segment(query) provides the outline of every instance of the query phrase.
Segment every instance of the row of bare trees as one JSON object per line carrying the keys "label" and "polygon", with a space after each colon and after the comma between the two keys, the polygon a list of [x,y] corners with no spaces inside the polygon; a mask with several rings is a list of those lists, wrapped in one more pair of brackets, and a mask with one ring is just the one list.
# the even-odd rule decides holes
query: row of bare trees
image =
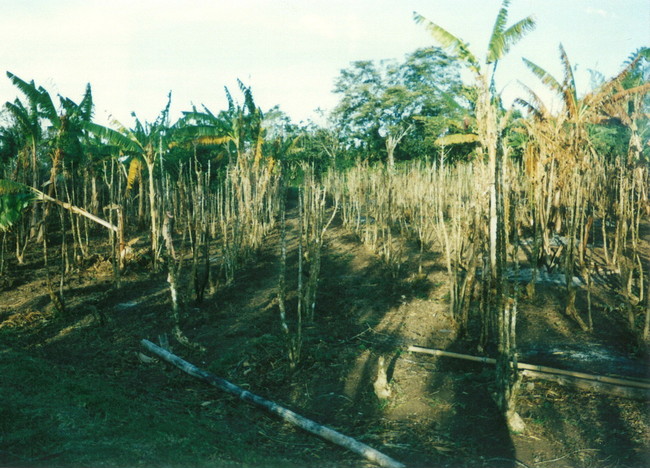
{"label": "row of bare trees", "polygon": [[[328,189],[340,199],[342,222],[383,259],[391,272],[397,274],[403,261],[402,243],[405,238],[417,239],[422,251],[431,249],[440,253],[447,269],[450,312],[462,333],[469,333],[471,304],[477,304],[480,348],[493,343],[498,352],[497,381],[498,404],[513,429],[522,425],[514,410],[519,380],[516,365],[516,320],[520,282],[525,279],[527,296],[533,297],[540,277],[559,271],[566,291],[565,313],[584,331],[594,329],[591,294],[595,275],[605,272],[616,275],[632,338],[649,338],[650,314],[642,307],[647,293],[648,268],[639,254],[641,222],[648,217],[648,157],[643,155],[644,130],[647,126],[647,80],[648,48],[634,54],[619,75],[600,84],[595,90],[579,99],[569,60],[560,45],[560,58],[566,72],[561,82],[530,61],[525,64],[560,98],[564,108],[553,114],[529,88],[529,99],[517,101],[529,114],[525,119],[503,109],[494,85],[494,70],[511,46],[535,26],[529,17],[507,27],[508,5],[505,1],[497,17],[484,62],[479,61],[464,41],[416,13],[415,20],[426,26],[438,43],[459,58],[475,76],[475,111],[466,134],[446,134],[437,139],[440,145],[476,143],[474,158],[465,164],[444,165],[444,145],[438,162],[406,165],[400,169],[358,166],[346,172],[328,175]],[[626,133],[629,144],[622,155],[607,150],[603,136],[613,132]],[[576,308],[577,294],[587,296],[587,317]],[[524,272],[520,263],[528,264]]]}
{"label": "row of bare trees", "polygon": [[[292,174],[300,173],[303,182],[298,188],[298,280],[296,304],[286,302],[286,255],[282,257],[279,285],[280,325],[286,333],[288,356],[293,367],[299,362],[302,339],[302,323],[315,321],[316,297],[324,235],[336,211],[326,217],[328,199],[326,190],[319,183],[313,165],[298,166],[285,158],[295,151],[298,139],[279,134],[268,139],[261,110],[254,104],[251,90],[240,83],[244,101],[240,106],[226,89],[229,109],[216,114],[207,109],[188,111],[174,126],[169,123],[170,96],[166,106],[154,123],[137,120],[131,129],[114,120],[109,128],[92,122],[92,98],[89,86],[84,99],[85,119],[74,121],[74,135],[68,138],[75,146],[50,146],[62,139],[52,137],[51,128],[29,140],[30,145],[19,151],[17,159],[4,167],[0,187],[3,272],[7,267],[5,256],[8,240],[15,242],[15,262],[23,264],[30,247],[42,243],[44,265],[60,258],[59,289],[54,288],[48,269],[48,287],[57,309],[64,313],[66,278],[97,252],[98,225],[106,226],[107,254],[112,264],[115,287],[120,288],[124,270],[132,263],[149,266],[153,272],[166,271],[170,295],[170,324],[174,336],[181,344],[200,349],[204,347],[186,337],[181,328],[189,296],[200,304],[206,295],[233,284],[242,266],[255,259],[281,212],[283,234],[286,230],[286,200]],[[32,102],[34,125],[40,129],[44,118],[72,120],[65,112],[76,109],[69,99],[61,116],[52,106],[47,91],[10,74],[10,78]],[[49,166],[48,194],[38,190],[45,171]],[[57,256],[48,256],[49,248],[58,243]],[[309,280],[303,282],[303,269]],[[72,174],[71,167],[82,173]],[[282,252],[288,249],[283,240]],[[31,157],[22,161],[23,153]]]}

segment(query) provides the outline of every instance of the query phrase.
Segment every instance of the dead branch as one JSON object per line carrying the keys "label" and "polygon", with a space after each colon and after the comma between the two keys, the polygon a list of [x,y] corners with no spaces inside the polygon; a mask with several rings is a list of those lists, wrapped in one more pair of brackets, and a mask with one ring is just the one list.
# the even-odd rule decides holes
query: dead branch
{"label": "dead branch", "polygon": [[208,383],[245,401],[263,408],[279,416],[284,420],[322,438],[345,448],[383,467],[405,467],[403,464],[376,450],[352,438],[342,434],[328,427],[319,424],[277,404],[243,389],[227,381],[201,369],[145,339],[140,342],[148,350],[190,375]]}
{"label": "dead branch", "polygon": [[54,203],[62,207],[75,213],[83,216],[113,231],[118,232],[118,227],[92,214],[81,208],[74,206],[70,204],[51,197],[35,188],[29,186],[29,189],[37,195],[38,199]]}

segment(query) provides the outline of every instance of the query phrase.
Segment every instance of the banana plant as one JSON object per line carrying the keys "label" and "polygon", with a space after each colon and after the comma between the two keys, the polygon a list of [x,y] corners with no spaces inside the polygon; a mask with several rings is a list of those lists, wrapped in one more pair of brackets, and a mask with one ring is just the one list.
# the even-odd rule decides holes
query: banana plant
{"label": "banana plant", "polygon": [[183,116],[177,124],[178,136],[189,138],[198,145],[225,145],[229,158],[235,152],[237,164],[247,164],[248,159],[252,156],[254,166],[258,166],[262,157],[262,148],[264,141],[263,114],[260,108],[255,105],[251,89],[238,80],[238,85],[244,97],[244,101],[242,105],[235,101],[227,87],[225,89],[226,96],[228,103],[228,109],[215,114],[204,105],[203,111],[199,111],[195,108],[191,111],[183,112]]}
{"label": "banana plant", "polygon": [[[176,145],[185,143],[194,147],[223,147],[230,162],[231,158],[232,146],[239,148],[237,133],[233,127],[231,120],[225,116],[223,112],[215,114],[203,105],[203,111],[198,111],[194,106],[192,111],[184,111],[183,116],[175,125],[174,133],[177,140],[174,144]],[[219,158],[223,157],[223,153]]]}
{"label": "banana plant", "polygon": [[[23,105],[19,99],[6,103],[5,107],[13,118],[23,138],[23,153],[29,153],[30,157],[31,177],[13,177],[18,181],[28,184],[35,188],[40,185],[40,168],[39,155],[48,155],[51,160],[47,193],[50,198],[60,197],[57,192],[61,178],[61,172],[65,171],[65,193],[68,203],[74,204],[77,192],[75,174],[83,161],[84,151],[82,143],[84,137],[79,122],[91,119],[93,106],[90,85],[87,85],[81,105],[59,95],[59,108],[55,106],[51,96],[45,88],[36,85],[33,80],[28,82],[8,71],[7,77],[27,97],[27,105]],[[47,222],[52,204],[45,203],[41,215],[37,212],[37,206],[33,206],[30,231],[22,231],[20,244],[24,247],[37,234],[40,241],[47,231]],[[79,227],[72,231],[78,246],[86,253],[85,247],[81,240]]]}
{"label": "banana plant", "polygon": [[14,102],[6,102],[5,107],[14,123],[15,128],[22,141],[21,146],[21,151],[28,152],[30,156],[29,161],[31,176],[31,184],[35,186],[38,184],[38,171],[39,167],[38,156],[38,148],[42,139],[42,129],[36,103],[30,100],[26,107],[20,99],[16,98]]}
{"label": "banana plant", "polygon": [[548,87],[550,91],[559,97],[562,108],[556,117],[551,114],[541,98],[525,85],[523,85],[531,98],[527,100],[520,98],[515,101],[524,108],[539,121],[549,121],[555,119],[565,126],[576,151],[570,154],[577,155],[582,153],[580,149],[593,147],[588,131],[588,125],[605,123],[614,119],[619,121],[628,126],[632,125],[631,114],[628,110],[628,101],[635,96],[644,96],[650,89],[650,83],[634,83],[630,86],[624,86],[624,81],[632,72],[640,61],[649,54],[650,48],[643,48],[635,53],[628,65],[616,76],[581,98],[578,95],[572,65],[564,48],[561,43],[559,47],[560,58],[564,71],[563,81],[557,79],[544,69],[528,59],[523,58],[524,63],[542,83]]}
{"label": "banana plant", "polygon": [[[38,147],[41,142],[47,143],[50,157],[52,161],[49,180],[48,195],[53,196],[56,190],[57,180],[64,158],[69,159],[72,166],[83,161],[83,154],[82,141],[84,137],[82,127],[82,122],[88,122],[92,119],[93,105],[91,86],[87,85],[82,101],[78,104],[70,99],[59,95],[60,111],[56,107],[49,92],[41,86],[37,87],[33,80],[28,82],[8,71],[7,75],[13,84],[27,97],[29,104],[27,108],[18,100],[5,105],[25,135],[30,147],[33,173],[31,182],[32,186],[37,186],[37,174],[38,166],[37,157]],[[48,121],[47,132],[43,132],[42,121]]]}
{"label": "banana plant", "polygon": [[[35,139],[40,134],[40,124],[39,119],[42,118],[49,120],[51,131],[54,135],[54,141],[52,153],[51,152],[52,164],[50,179],[51,184],[55,182],[58,169],[63,153],[62,149],[56,142],[65,131],[67,127],[66,120],[60,117],[50,95],[45,88],[41,86],[37,87],[33,80],[29,82],[22,79],[10,72],[7,72],[7,76],[16,87],[27,97],[31,108],[36,110],[29,126],[30,131]],[[49,189],[51,196],[54,190],[54,184],[52,184]],[[23,111],[18,108],[13,109],[19,113]]]}
{"label": "banana plant", "polygon": [[160,203],[154,175],[157,157],[162,161],[163,148],[167,148],[167,136],[169,132],[169,110],[171,103],[171,93],[169,93],[167,104],[159,116],[153,123],[143,122],[138,119],[133,112],[132,116],[136,119],[134,129],[129,129],[116,120],[111,122],[115,129],[90,122],[84,122],[83,127],[88,131],[106,142],[119,148],[123,153],[132,157],[129,172],[129,179],[131,183],[139,171],[138,167],[143,161],[146,166],[148,174],[148,189],[151,229],[151,247],[155,267],[159,256],[159,244],[161,233],[161,224],[159,218]]}
{"label": "banana plant", "polygon": [[[596,213],[602,213],[602,236],[605,261],[614,265],[620,270],[622,247],[629,240],[635,249],[638,232],[634,228],[639,215],[632,201],[636,200],[634,166],[640,163],[642,151],[642,122],[645,118],[642,103],[650,88],[638,69],[650,55],[650,48],[642,48],[633,55],[621,72],[582,97],[578,96],[572,65],[561,43],[559,49],[564,75],[560,81],[531,60],[523,59],[526,66],[560,99],[561,107],[558,113],[551,113],[540,97],[527,87],[529,98],[516,100],[531,116],[525,127],[531,142],[525,160],[527,172],[534,184],[542,186],[544,190],[535,193],[546,193],[546,200],[536,201],[536,231],[542,232],[541,243],[542,254],[549,258],[551,253],[549,223],[559,232],[562,227],[561,211],[571,212],[566,229],[569,240],[568,247],[564,252],[564,269],[567,280],[573,278],[575,263],[588,275],[585,259],[589,229]],[[611,166],[606,166],[606,157],[597,151],[604,146],[598,140],[604,136],[618,138],[621,158]],[[608,187],[611,194],[615,196],[613,215],[608,215],[607,195],[598,201],[577,205],[576,200],[583,200],[582,194],[598,191],[608,194]],[[572,282],[567,281],[567,295],[569,299],[566,311],[585,330],[591,328],[578,315],[575,306],[575,294]],[[603,180],[598,183],[584,177],[585,169],[600,167]],[[607,217],[615,223],[612,257],[608,248]],[[628,278],[621,283],[630,285]],[[632,251],[631,258],[635,258],[637,253]],[[639,268],[639,275],[643,278],[643,271]],[[627,153],[622,149],[627,143]],[[611,176],[605,180],[606,173]]]}
{"label": "banana plant", "polygon": [[543,180],[553,173],[553,166],[557,166],[556,188],[547,191],[551,196],[567,183],[563,180],[576,169],[580,170],[591,166],[593,157],[597,154],[598,129],[613,123],[621,129],[627,127],[629,135],[627,160],[623,164],[629,166],[638,159],[642,149],[639,123],[643,116],[641,102],[650,90],[650,84],[632,76],[642,60],[648,60],[650,48],[643,48],[636,52],[621,72],[582,97],[578,97],[572,66],[565,49],[559,44],[560,58],[564,71],[561,81],[533,62],[524,58],[524,63],[543,84],[560,99],[561,107],[558,113],[553,114],[538,95],[524,84],[529,99],[520,98],[515,101],[526,110],[531,118],[524,127],[531,141],[535,143],[534,151],[529,151],[526,166],[529,175],[534,181]]}
{"label": "banana plant", "polygon": [[535,21],[529,16],[506,28],[510,0],[504,0],[494,23],[483,65],[470,49],[468,43],[416,12],[414,16],[416,23],[423,24],[440,46],[455,55],[473,74],[477,85],[476,120],[478,133],[475,137],[448,136],[448,143],[464,143],[476,139],[487,154],[492,180],[490,187],[490,268],[492,280],[496,283],[500,283],[503,268],[498,251],[504,252],[504,243],[503,234],[499,228],[504,223],[502,211],[503,205],[501,166],[500,132],[506,124],[498,121],[498,112],[500,105],[500,98],[496,90],[494,80],[499,61],[508,53],[510,49],[535,27]]}
{"label": "banana plant", "polygon": [[505,243],[505,212],[503,174],[503,151],[502,132],[507,120],[499,119],[500,97],[495,86],[495,76],[498,64],[516,43],[535,27],[535,21],[530,16],[516,22],[512,26],[507,26],[510,1],[504,0],[495,20],[485,56],[482,63],[470,49],[468,43],[415,11],[414,16],[416,23],[424,25],[441,47],[456,56],[473,74],[478,92],[476,106],[477,140],[488,158],[490,181],[489,245],[489,268],[491,283],[492,303],[496,314],[498,351],[497,380],[497,404],[511,428],[521,430],[523,422],[514,409],[518,378],[517,369],[510,364],[514,359],[514,322],[516,318],[516,303],[513,307],[506,297],[503,273],[507,254]]}

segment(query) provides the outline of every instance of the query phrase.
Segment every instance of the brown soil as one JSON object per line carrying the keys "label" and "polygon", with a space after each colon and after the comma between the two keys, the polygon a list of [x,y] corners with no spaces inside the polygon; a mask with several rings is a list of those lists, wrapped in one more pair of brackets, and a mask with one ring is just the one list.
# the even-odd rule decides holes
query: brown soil
{"label": "brown soil", "polygon": [[[486,365],[404,352],[410,344],[477,355],[476,343],[458,337],[448,313],[445,271],[436,252],[425,256],[422,274],[417,273],[417,248],[395,277],[347,229],[333,224],[324,247],[315,323],[305,326],[302,360],[294,370],[289,367],[277,308],[278,234],[272,234],[254,261],[238,274],[235,284],[208,294],[203,304],[195,304],[186,284],[182,329],[189,338],[208,348],[204,354],[184,347],[170,339],[173,352],[204,369],[374,447],[410,466],[447,467],[501,467],[650,466],[650,418],[648,403],[581,391],[541,381],[524,380],[517,408],[527,427],[520,435],[509,432],[492,399],[493,370]],[[143,337],[156,342],[160,334],[171,332],[170,299],[165,273],[152,274],[146,262],[131,262],[118,289],[113,287],[111,263],[100,255],[108,249],[98,241],[95,255],[66,280],[65,290],[66,314],[55,313],[47,291],[44,270],[37,251],[21,267],[12,263],[0,291],[0,357],[6,377],[3,391],[24,395],[18,409],[11,407],[16,395],[0,404],[0,466],[369,466],[368,461],[306,433],[186,375],[164,363],[144,363],[138,358]],[[563,313],[563,288],[539,285],[535,299],[520,301],[517,344],[523,361],[581,371],[649,377],[644,344],[632,339],[619,298],[612,290],[600,285],[594,293],[594,333],[585,333]],[[380,402],[372,391],[378,356],[385,356],[392,397]],[[580,291],[577,308],[585,318],[585,293]],[[289,272],[295,273],[296,253],[291,249]],[[189,278],[189,265],[181,276]]]}

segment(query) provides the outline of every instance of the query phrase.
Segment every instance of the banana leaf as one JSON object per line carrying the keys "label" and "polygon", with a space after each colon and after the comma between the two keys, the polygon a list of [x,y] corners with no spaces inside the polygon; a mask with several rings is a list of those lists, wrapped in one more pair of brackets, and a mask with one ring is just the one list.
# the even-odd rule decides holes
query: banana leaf
{"label": "banana leaf", "polygon": [[35,194],[22,184],[8,180],[0,180],[0,231],[8,231],[20,218],[23,212],[35,199]]}

